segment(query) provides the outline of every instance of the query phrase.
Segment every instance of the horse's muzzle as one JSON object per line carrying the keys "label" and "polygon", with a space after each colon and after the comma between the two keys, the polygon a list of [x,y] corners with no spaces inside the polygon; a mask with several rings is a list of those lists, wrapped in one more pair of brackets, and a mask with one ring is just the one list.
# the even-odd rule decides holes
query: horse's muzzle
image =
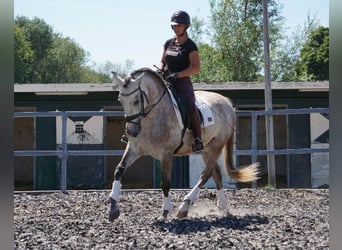
{"label": "horse's muzzle", "polygon": [[128,122],[130,123],[126,123],[126,128],[127,134],[133,137],[137,137],[141,130],[141,128],[140,124],[136,123],[134,123]]}

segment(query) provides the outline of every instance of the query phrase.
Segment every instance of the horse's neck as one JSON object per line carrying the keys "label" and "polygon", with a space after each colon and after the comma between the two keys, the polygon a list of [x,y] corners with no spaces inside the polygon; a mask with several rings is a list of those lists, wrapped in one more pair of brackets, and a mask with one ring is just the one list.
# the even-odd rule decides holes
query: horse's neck
{"label": "horse's neck", "polygon": [[159,112],[153,112],[152,111],[153,115],[165,117],[166,115],[169,119],[173,118],[172,114],[173,110],[173,105],[166,86],[163,86],[162,83],[153,81],[153,84],[149,83],[149,88],[150,96],[148,97],[150,100],[150,105],[154,105],[156,106],[152,109],[159,110]]}
{"label": "horse's neck", "polygon": [[166,91],[166,86],[163,86],[163,83],[159,82],[158,81],[158,80],[151,76],[147,79],[146,80],[145,84],[149,91],[150,95],[149,100],[150,98],[151,102],[157,102],[164,93],[165,89]]}

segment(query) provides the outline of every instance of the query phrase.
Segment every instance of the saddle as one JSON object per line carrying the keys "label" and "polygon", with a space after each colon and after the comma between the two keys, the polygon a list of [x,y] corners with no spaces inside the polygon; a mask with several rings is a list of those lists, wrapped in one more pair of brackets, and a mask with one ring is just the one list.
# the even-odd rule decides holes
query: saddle
{"label": "saddle", "polygon": [[[192,129],[192,122],[191,117],[186,100],[185,96],[180,92],[173,88],[172,85],[167,86],[172,93],[177,103],[179,111],[180,111],[181,119],[182,122],[185,129]],[[196,104],[196,111],[198,112],[200,119],[201,125],[203,122],[203,117],[202,113]]]}

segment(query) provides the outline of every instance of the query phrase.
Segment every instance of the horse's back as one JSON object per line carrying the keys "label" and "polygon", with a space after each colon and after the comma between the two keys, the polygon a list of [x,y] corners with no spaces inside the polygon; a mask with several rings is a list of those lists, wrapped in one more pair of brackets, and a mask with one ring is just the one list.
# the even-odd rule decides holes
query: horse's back
{"label": "horse's back", "polygon": [[235,125],[236,119],[235,111],[232,103],[230,99],[220,94],[214,92],[204,91],[195,91],[195,95],[208,106],[211,110],[214,118],[215,124],[211,126],[204,130],[204,134],[203,134],[205,138],[210,138],[215,137],[220,139],[227,140],[223,138],[228,138],[233,133],[233,129]]}
{"label": "horse's back", "polygon": [[195,96],[199,98],[202,101],[207,104],[210,108],[214,109],[219,108],[219,109],[224,108],[226,108],[226,112],[228,111],[229,113],[233,112],[234,114],[234,110],[232,102],[229,98],[224,96],[220,94],[215,92],[203,91],[195,91]]}

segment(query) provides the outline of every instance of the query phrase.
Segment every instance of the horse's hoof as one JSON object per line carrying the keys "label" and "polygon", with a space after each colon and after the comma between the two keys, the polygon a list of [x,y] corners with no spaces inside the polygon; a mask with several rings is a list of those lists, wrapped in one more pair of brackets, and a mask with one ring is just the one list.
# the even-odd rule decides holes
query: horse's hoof
{"label": "horse's hoof", "polygon": [[108,210],[109,216],[109,221],[112,222],[117,218],[120,216],[120,211],[118,207],[117,208],[117,203],[114,199],[110,198],[109,197],[109,201],[110,205]]}
{"label": "horse's hoof", "polygon": [[156,221],[159,222],[166,222],[167,220],[167,213],[165,216],[165,211],[163,211],[163,213],[156,218]]}
{"label": "horse's hoof", "polygon": [[166,220],[169,212],[168,210],[163,210],[162,216],[164,219],[165,220]]}
{"label": "horse's hoof", "polygon": [[176,215],[177,218],[181,219],[187,217],[188,213],[188,211],[178,211]]}
{"label": "horse's hoof", "polygon": [[190,204],[190,200],[184,200],[178,210],[176,214],[176,217],[179,218],[183,218],[187,217]]}
{"label": "horse's hoof", "polygon": [[222,203],[223,202],[217,202],[217,206],[219,210],[227,210],[228,208],[228,206],[226,202]]}
{"label": "horse's hoof", "polygon": [[110,209],[109,214],[109,221],[112,222],[120,216],[120,212],[119,208],[114,208],[116,209]]}

